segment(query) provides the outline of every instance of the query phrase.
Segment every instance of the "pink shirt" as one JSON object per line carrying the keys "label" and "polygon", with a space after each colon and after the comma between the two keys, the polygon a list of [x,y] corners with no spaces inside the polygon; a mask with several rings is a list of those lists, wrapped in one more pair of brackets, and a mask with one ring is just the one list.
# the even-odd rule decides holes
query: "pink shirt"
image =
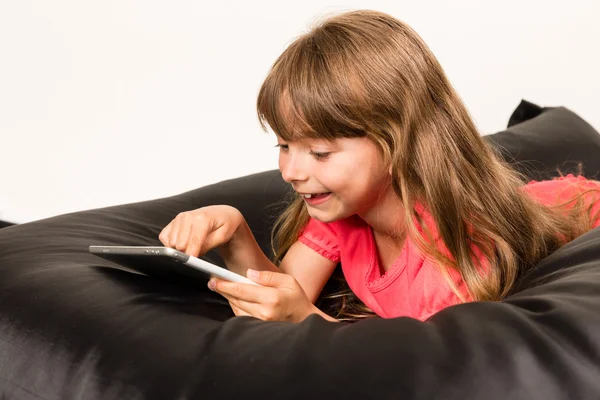
{"label": "pink shirt", "polygon": [[[452,290],[437,266],[430,260],[426,260],[413,241],[407,238],[399,256],[386,272],[382,276],[378,260],[376,245],[371,227],[355,214],[354,216],[327,224],[311,218],[299,237],[300,241],[323,256],[335,262],[341,262],[343,272],[349,286],[356,296],[379,316],[387,318],[405,316],[423,320],[444,308],[462,302]],[[545,205],[552,205],[569,199],[582,189],[593,188],[600,189],[600,182],[588,180],[570,174],[564,177],[548,181],[532,181],[522,187],[526,192]],[[457,271],[452,269],[450,274],[457,287],[467,300],[471,300],[466,286]],[[595,202],[591,215],[593,216],[600,211],[600,197],[597,192],[584,195],[586,205]],[[437,238],[437,231],[432,217],[421,207],[419,211],[432,234]],[[600,226],[600,217],[595,222],[594,226]],[[475,253],[480,259],[482,254],[475,249]]]}

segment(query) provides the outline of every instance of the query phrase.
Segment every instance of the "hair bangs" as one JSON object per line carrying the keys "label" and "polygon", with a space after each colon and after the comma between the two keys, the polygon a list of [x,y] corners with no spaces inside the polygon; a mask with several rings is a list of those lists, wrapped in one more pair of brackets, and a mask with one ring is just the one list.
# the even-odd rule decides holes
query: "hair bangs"
{"label": "hair bangs", "polygon": [[266,124],[282,139],[288,141],[303,139],[321,139],[332,140],[343,137],[363,137],[367,135],[360,117],[362,110],[358,110],[356,87],[349,87],[347,76],[354,75],[343,71],[346,67],[340,61],[339,54],[336,58],[318,50],[314,38],[304,37],[299,39],[286,50],[275,63],[260,90],[257,102],[257,110],[262,129],[267,131]]}

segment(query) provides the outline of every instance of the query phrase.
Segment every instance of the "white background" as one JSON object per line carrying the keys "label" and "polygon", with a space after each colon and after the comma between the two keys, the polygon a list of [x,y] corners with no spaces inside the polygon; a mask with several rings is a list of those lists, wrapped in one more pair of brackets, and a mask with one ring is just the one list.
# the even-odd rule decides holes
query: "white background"
{"label": "white background", "polygon": [[0,0],[0,219],[21,223],[74,211],[164,197],[237,176],[277,168],[274,135],[261,132],[254,107],[258,90],[273,61],[295,37],[309,29],[313,21],[330,14],[365,7],[387,12],[411,25],[431,47],[484,135],[504,129],[509,117],[522,98],[543,106],[564,105],[600,129],[599,1],[506,0],[501,2],[466,1],[362,1],[328,2],[315,0],[291,1],[109,0],[98,1],[76,0]]}

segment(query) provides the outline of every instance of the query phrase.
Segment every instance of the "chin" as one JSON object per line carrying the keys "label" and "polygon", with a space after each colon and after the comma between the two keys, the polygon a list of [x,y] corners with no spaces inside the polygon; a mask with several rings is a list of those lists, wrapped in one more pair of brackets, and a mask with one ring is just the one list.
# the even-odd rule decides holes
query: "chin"
{"label": "chin", "polygon": [[338,220],[341,218],[328,218],[321,215],[316,215],[309,213],[309,214],[312,218],[322,222],[327,223],[333,222]]}
{"label": "chin", "polygon": [[307,207],[307,210],[310,217],[319,221],[326,223],[337,221],[345,218],[349,217],[343,213],[339,212],[332,212],[323,210],[319,210],[311,208],[312,207]]}

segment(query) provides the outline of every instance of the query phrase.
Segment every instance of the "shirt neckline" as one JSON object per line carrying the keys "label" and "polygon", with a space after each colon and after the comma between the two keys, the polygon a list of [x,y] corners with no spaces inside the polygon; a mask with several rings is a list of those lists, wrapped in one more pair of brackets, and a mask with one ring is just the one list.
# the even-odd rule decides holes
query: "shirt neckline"
{"label": "shirt neckline", "polygon": [[[385,289],[390,285],[404,272],[407,267],[410,253],[416,250],[413,246],[410,235],[407,235],[405,242],[398,257],[385,274],[381,275],[380,271],[375,242],[374,234],[371,226],[365,223],[368,229],[368,249],[370,256],[369,264],[365,278],[365,284],[371,293],[375,293]],[[420,203],[416,203],[415,208],[416,212],[422,215],[426,220],[431,218],[425,207]]]}
{"label": "shirt neckline", "polygon": [[369,259],[369,263],[365,277],[365,283],[368,289],[373,293],[383,290],[394,282],[406,268],[410,251],[410,238],[407,236],[399,255],[386,272],[382,275],[380,271],[379,261],[377,255],[377,250],[374,235],[371,227],[367,224],[368,230],[368,242],[367,240],[368,251],[370,255]]}

